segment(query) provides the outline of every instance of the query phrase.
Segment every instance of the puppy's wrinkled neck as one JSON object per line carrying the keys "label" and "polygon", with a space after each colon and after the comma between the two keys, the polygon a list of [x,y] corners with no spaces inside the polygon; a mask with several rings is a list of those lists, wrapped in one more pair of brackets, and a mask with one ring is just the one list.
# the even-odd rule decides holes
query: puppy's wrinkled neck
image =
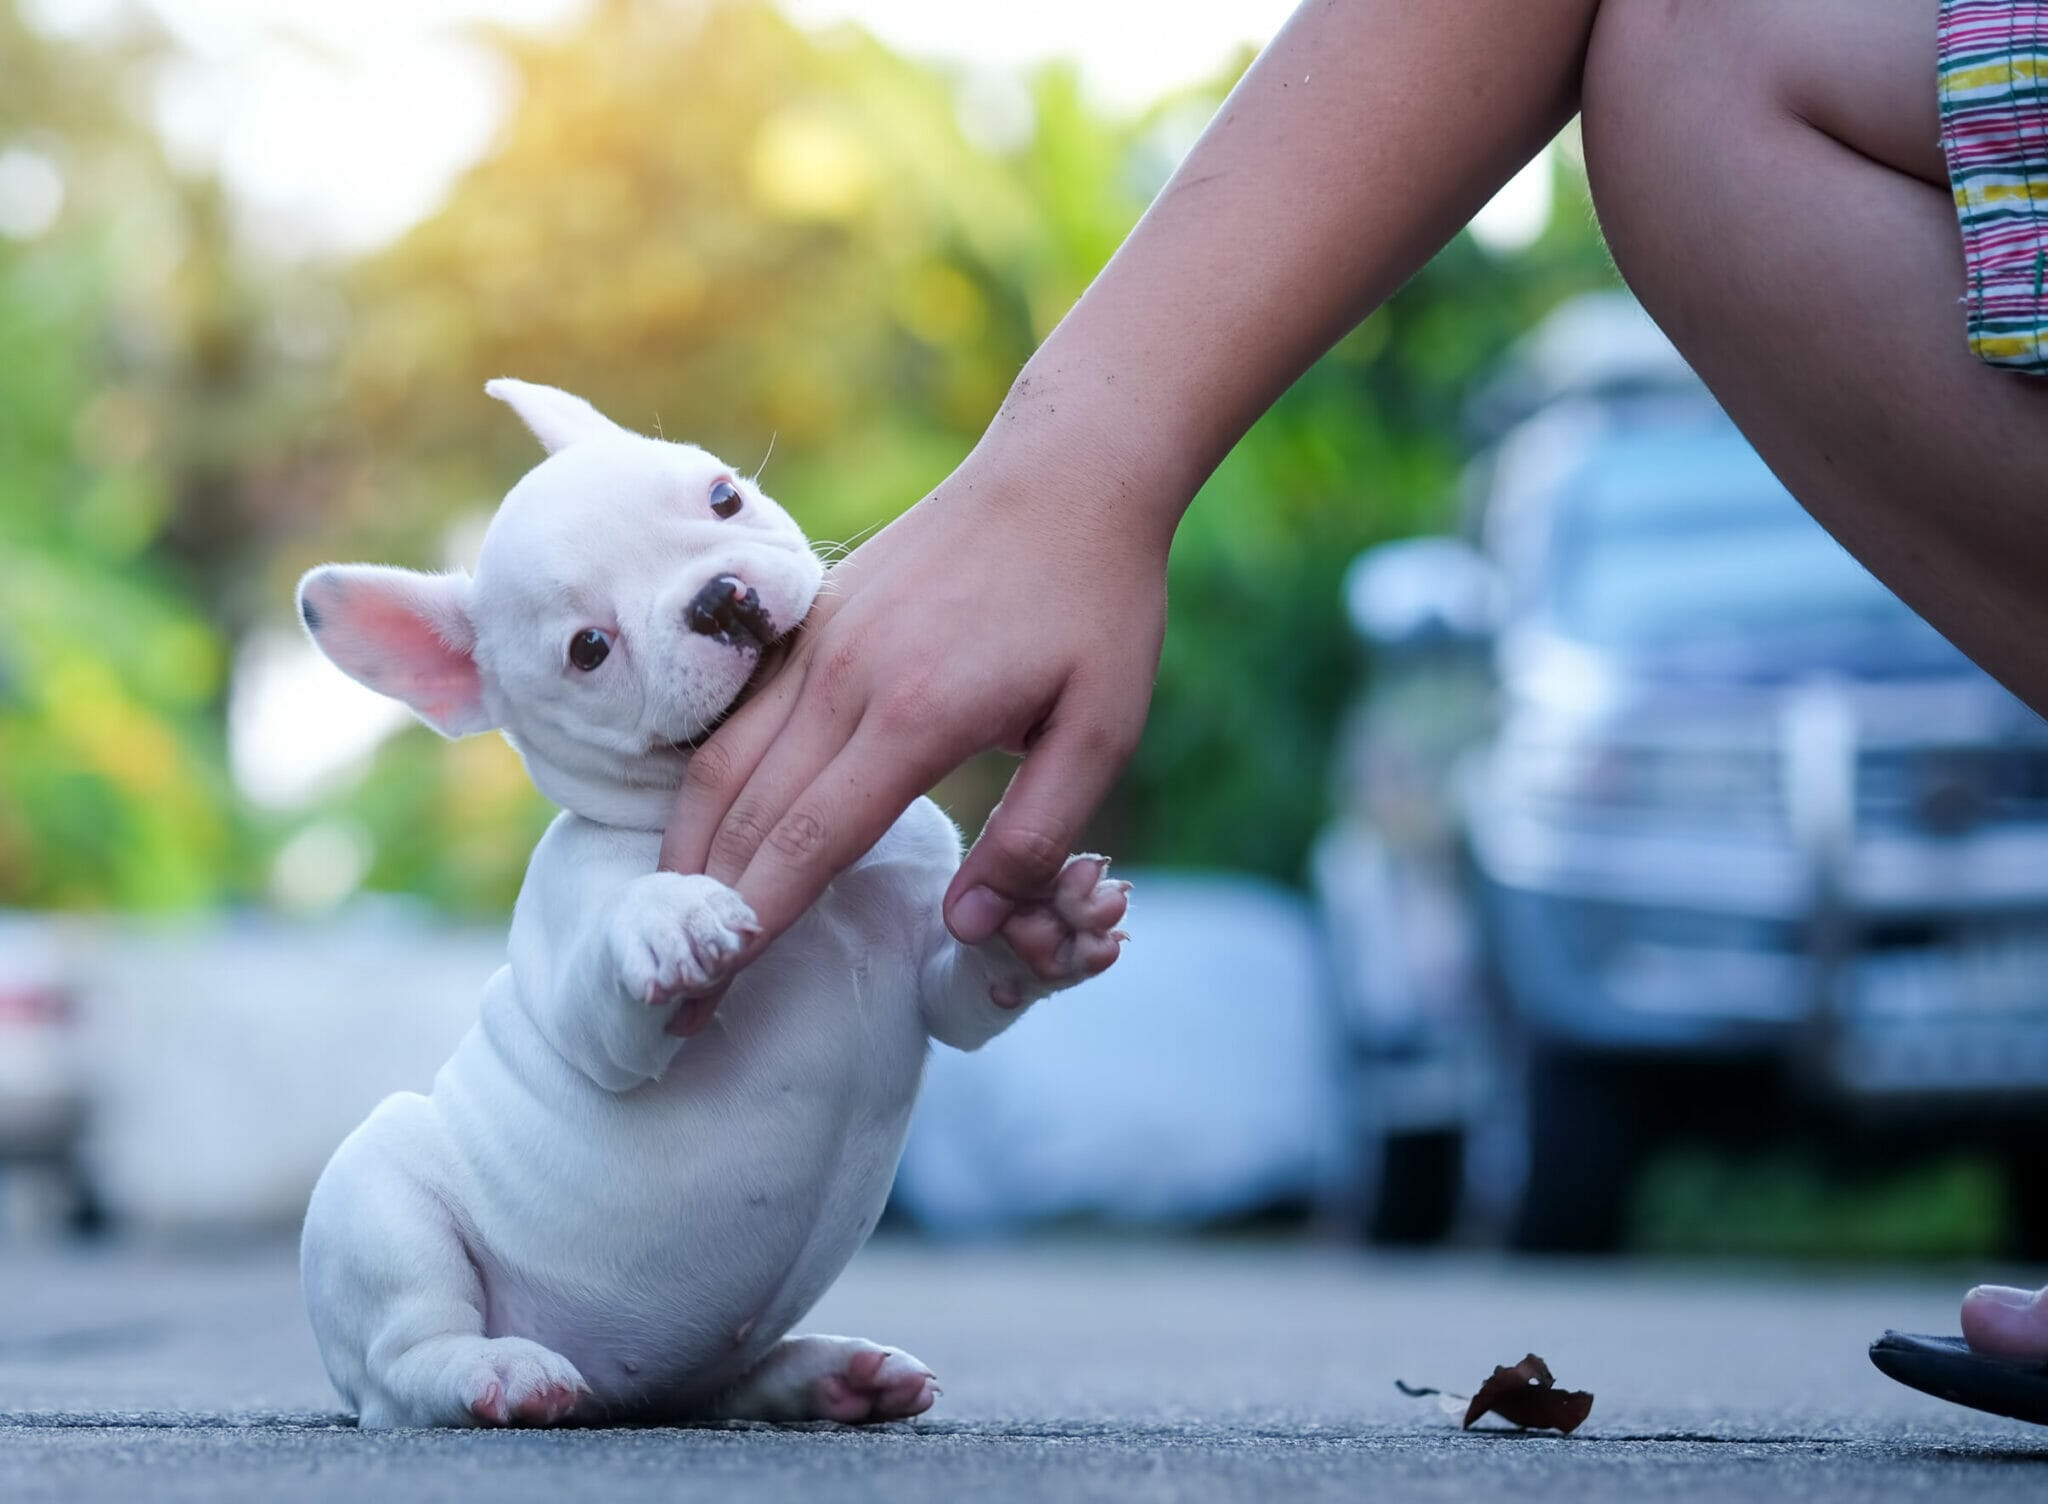
{"label": "puppy's wrinkled neck", "polygon": [[625,830],[660,833],[667,825],[691,754],[683,748],[660,748],[626,763],[615,757],[593,758],[589,766],[569,766],[543,755],[517,735],[509,734],[507,738],[519,753],[536,788],[553,803],[593,823]]}

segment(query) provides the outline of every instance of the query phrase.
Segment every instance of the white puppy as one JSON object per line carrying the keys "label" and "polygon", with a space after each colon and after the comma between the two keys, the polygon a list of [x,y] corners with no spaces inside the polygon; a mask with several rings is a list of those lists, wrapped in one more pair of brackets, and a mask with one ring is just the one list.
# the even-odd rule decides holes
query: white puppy
{"label": "white puppy", "polygon": [[707,877],[656,871],[661,832],[691,751],[747,686],[767,645],[804,618],[823,575],[797,525],[752,482],[700,449],[630,434],[565,392],[502,380],[486,390],[513,406],[551,454],[510,491],[486,535],[474,579],[366,566],[323,566],[300,583],[300,612],[317,646],[347,674],[404,702],[449,737],[501,728],[543,792],[565,808],[535,851],[512,918],[508,964],[487,983],[479,1021],[438,1075],[431,1096],[391,1096],[338,1149],[312,1196],[301,1245],[304,1294],[328,1374],[367,1427],[704,1418],[879,1420],[921,1413],[937,1394],[930,1371],[904,1352],[843,1336],[786,1336],[870,1234],[886,1200],[931,1039],[971,1050],[1008,1026],[1027,1003],[1103,969],[1116,958],[1127,885],[1106,880],[1100,857],[1072,857],[1051,902],[1020,913],[987,945],[963,947],[944,930],[939,903],[961,852],[952,822],[922,800],[788,932],[732,979],[754,918],[737,892]]}

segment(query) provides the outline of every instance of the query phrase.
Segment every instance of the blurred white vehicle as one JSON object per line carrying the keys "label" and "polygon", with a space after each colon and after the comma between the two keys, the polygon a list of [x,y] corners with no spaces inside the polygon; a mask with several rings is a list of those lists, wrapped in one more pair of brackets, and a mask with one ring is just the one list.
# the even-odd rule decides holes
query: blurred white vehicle
{"label": "blurred white vehicle", "polygon": [[0,1186],[7,1223],[90,1219],[93,1204],[79,1165],[78,1153],[87,1116],[87,1099],[78,1010],[60,937],[48,922],[29,915],[0,914]]}
{"label": "blurred white vehicle", "polygon": [[483,982],[505,961],[503,926],[458,923],[405,900],[366,897],[316,920],[244,912],[171,922],[122,921],[97,930],[77,969],[91,1043],[91,1120],[82,1155],[111,1222],[125,1229],[184,1234],[296,1226],[315,1180],[334,1148],[378,1100],[395,1090],[422,1090],[475,1019]]}
{"label": "blurred white vehicle", "polygon": [[958,1236],[993,1235],[1036,1223],[1072,1219],[1140,1226],[1189,1226],[1326,1203],[1341,1183],[1343,1140],[1328,982],[1312,909],[1306,901],[1276,884],[1237,874],[1119,871],[1133,880],[1130,946],[1112,971],[1038,1007],[1014,1029],[978,1053],[934,1050],[897,1181],[894,1207],[927,1232]]}

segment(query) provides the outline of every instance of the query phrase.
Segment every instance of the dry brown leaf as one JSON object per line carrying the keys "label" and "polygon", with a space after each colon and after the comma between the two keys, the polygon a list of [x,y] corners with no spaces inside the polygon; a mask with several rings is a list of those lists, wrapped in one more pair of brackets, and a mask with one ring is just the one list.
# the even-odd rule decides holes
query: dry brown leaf
{"label": "dry brown leaf", "polygon": [[1588,1418],[1595,1397],[1590,1392],[1559,1390],[1545,1361],[1531,1353],[1513,1367],[1499,1367],[1470,1400],[1428,1387],[1413,1387],[1397,1379],[1397,1389],[1411,1397],[1441,1396],[1465,1405],[1462,1426],[1467,1429],[1490,1412],[1524,1429],[1552,1429],[1568,1435]]}
{"label": "dry brown leaf", "polygon": [[1531,1353],[1513,1367],[1499,1367],[1473,1397],[1462,1422],[1466,1430],[1489,1411],[1515,1425],[1530,1429],[1552,1429],[1568,1435],[1587,1419],[1595,1397],[1589,1392],[1557,1389],[1551,1371],[1540,1357]]}

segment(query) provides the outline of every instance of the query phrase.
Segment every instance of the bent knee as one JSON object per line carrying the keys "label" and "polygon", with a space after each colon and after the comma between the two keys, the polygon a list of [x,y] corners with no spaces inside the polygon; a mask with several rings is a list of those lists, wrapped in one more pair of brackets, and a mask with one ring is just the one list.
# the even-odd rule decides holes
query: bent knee
{"label": "bent knee", "polygon": [[1737,136],[1764,122],[1794,119],[1790,93],[1780,67],[1777,8],[1765,0],[1607,0],[1596,17],[1583,74],[1581,123],[1589,176],[1603,216],[1629,205],[1614,201],[1618,193],[1632,196],[1645,169],[1662,179],[1686,179],[1715,160]]}
{"label": "bent knee", "polygon": [[1589,176],[1603,220],[1632,212],[1643,193],[1661,183],[1678,192],[1744,158],[1744,146],[1816,131],[1860,156],[1936,184],[1946,180],[1940,154],[1936,56],[1937,0],[1870,6],[1866,0],[1813,0],[1790,6],[1775,0],[1607,0],[1596,18],[1583,77],[1582,122]]}

